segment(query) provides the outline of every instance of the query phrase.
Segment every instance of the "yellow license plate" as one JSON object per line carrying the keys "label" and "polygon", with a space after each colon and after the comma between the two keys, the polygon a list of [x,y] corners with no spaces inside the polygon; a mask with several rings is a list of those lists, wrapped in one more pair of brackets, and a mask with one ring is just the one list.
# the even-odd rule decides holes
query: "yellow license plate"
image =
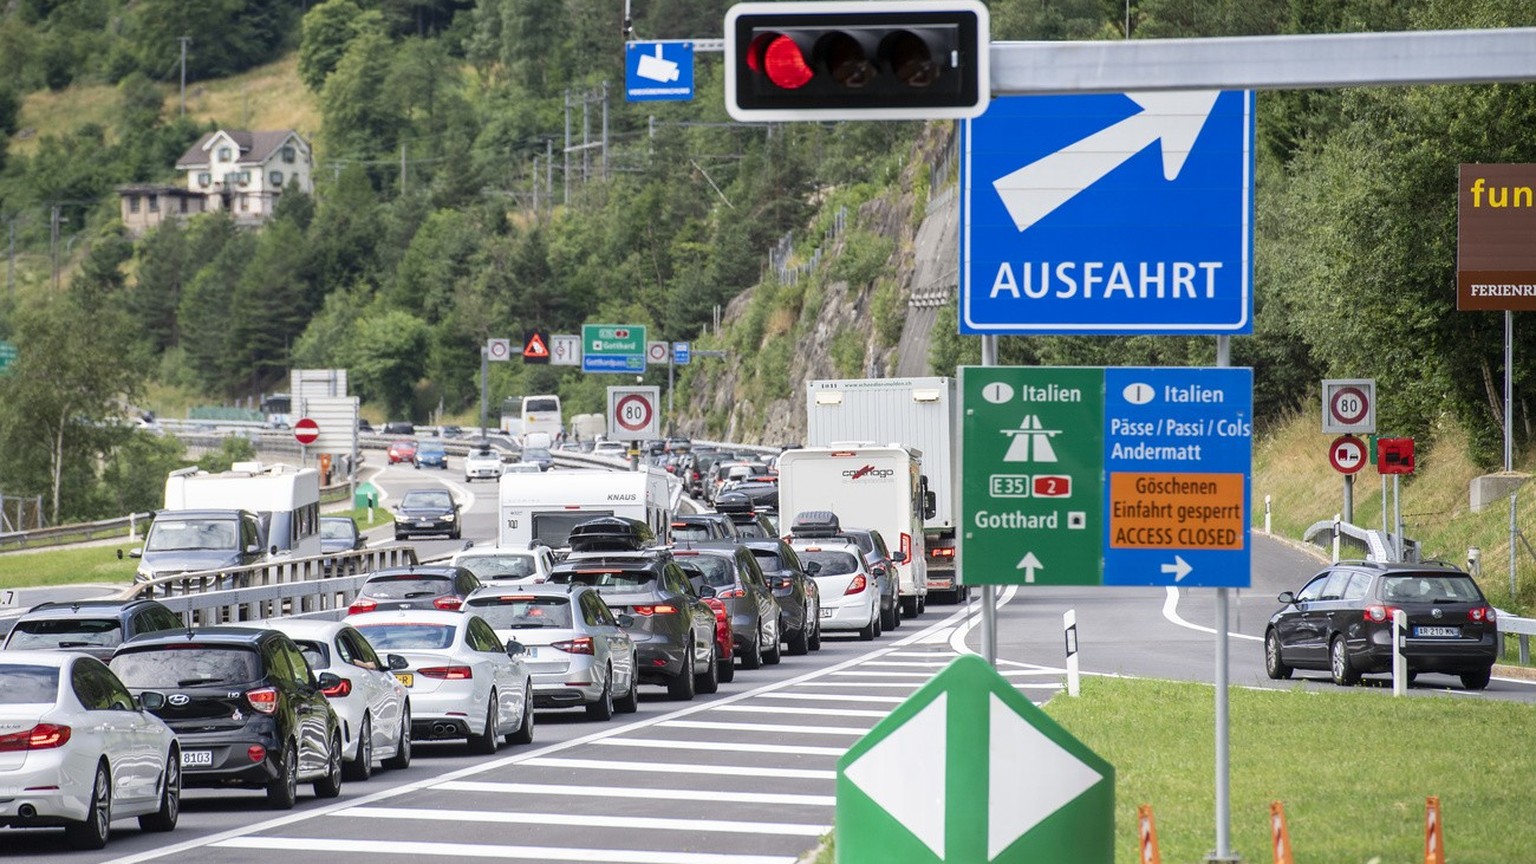
{"label": "yellow license plate", "polygon": [[404,687],[413,687],[414,675],[411,673],[396,673],[395,676]]}

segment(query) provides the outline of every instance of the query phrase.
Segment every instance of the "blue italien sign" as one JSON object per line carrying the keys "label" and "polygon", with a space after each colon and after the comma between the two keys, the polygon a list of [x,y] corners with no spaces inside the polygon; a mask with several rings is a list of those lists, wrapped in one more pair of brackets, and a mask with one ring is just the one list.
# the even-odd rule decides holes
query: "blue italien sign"
{"label": "blue italien sign", "polygon": [[660,41],[656,42],[626,42],[626,99],[631,102],[652,101],[686,101],[694,99],[694,44],[690,41]]}
{"label": "blue italien sign", "polygon": [[674,365],[689,365],[691,361],[691,343],[683,341],[672,342],[673,359]]}
{"label": "blue italien sign", "polygon": [[983,116],[965,122],[962,141],[960,332],[999,334],[1240,334],[1252,332],[1253,97],[1250,91],[1194,91],[1188,92],[1005,97],[994,99]]}

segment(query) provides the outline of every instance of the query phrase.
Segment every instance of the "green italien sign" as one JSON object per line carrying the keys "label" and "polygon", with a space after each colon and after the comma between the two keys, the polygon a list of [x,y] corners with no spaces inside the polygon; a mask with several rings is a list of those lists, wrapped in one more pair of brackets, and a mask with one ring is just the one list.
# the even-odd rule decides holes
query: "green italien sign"
{"label": "green italien sign", "polygon": [[1045,714],[979,657],[965,654],[954,661],[850,748],[837,765],[835,834],[838,864],[1112,864],[1114,855],[1114,769]]}
{"label": "green italien sign", "polygon": [[8,374],[10,365],[14,363],[18,355],[17,349],[13,344],[0,339],[0,374]]}
{"label": "green italien sign", "polygon": [[647,327],[643,325],[619,325],[600,324],[582,326],[582,368],[584,372],[628,373],[633,374],[643,373],[646,369]]}
{"label": "green italien sign", "polygon": [[961,427],[961,524],[958,543],[966,584],[1099,585],[1102,581],[1104,374],[1097,368],[972,367],[959,370],[964,411]]}

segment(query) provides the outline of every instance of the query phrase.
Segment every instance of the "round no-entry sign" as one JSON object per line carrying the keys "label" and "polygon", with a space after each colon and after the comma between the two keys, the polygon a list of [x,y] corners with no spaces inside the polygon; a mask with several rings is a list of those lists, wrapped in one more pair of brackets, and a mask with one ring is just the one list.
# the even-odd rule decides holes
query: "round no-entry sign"
{"label": "round no-entry sign", "polygon": [[315,420],[306,417],[299,420],[294,424],[294,437],[301,445],[308,445],[313,443],[318,439],[320,432],[319,424]]}
{"label": "round no-entry sign", "polygon": [[1332,466],[1336,471],[1346,474],[1352,474],[1361,470],[1364,466],[1366,453],[1364,443],[1361,439],[1348,435],[1344,435],[1336,439],[1330,444],[1329,453],[1329,459]]}

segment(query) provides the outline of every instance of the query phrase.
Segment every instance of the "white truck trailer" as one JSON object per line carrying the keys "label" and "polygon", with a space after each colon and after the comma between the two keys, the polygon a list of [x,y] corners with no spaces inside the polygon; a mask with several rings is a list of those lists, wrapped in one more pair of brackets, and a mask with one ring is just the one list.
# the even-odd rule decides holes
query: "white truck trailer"
{"label": "white truck trailer", "polygon": [[779,512],[787,524],[799,514],[811,511],[832,511],[844,527],[878,530],[893,552],[900,552],[902,560],[896,563],[899,599],[903,613],[909,617],[922,613],[928,589],[923,521],[930,497],[923,484],[921,452],[895,444],[887,446],[859,443],[829,447],[811,447],[785,450],[779,457]]}
{"label": "white truck trailer", "polygon": [[645,466],[640,471],[616,472],[597,470],[563,470],[540,473],[505,473],[499,481],[499,523],[497,544],[502,547],[527,549],[536,542],[556,549],[566,547],[571,528],[582,522],[603,516],[617,516],[640,520],[650,527],[660,542],[667,543],[673,514],[672,475],[653,466]]}
{"label": "white truck trailer", "polygon": [[815,380],[807,382],[807,446],[826,447],[838,442],[893,442],[920,451],[927,489],[935,494],[933,514],[924,520],[926,583],[930,592],[963,603],[968,589],[959,582],[955,568],[957,483],[953,377],[920,377],[910,378],[846,379]]}

